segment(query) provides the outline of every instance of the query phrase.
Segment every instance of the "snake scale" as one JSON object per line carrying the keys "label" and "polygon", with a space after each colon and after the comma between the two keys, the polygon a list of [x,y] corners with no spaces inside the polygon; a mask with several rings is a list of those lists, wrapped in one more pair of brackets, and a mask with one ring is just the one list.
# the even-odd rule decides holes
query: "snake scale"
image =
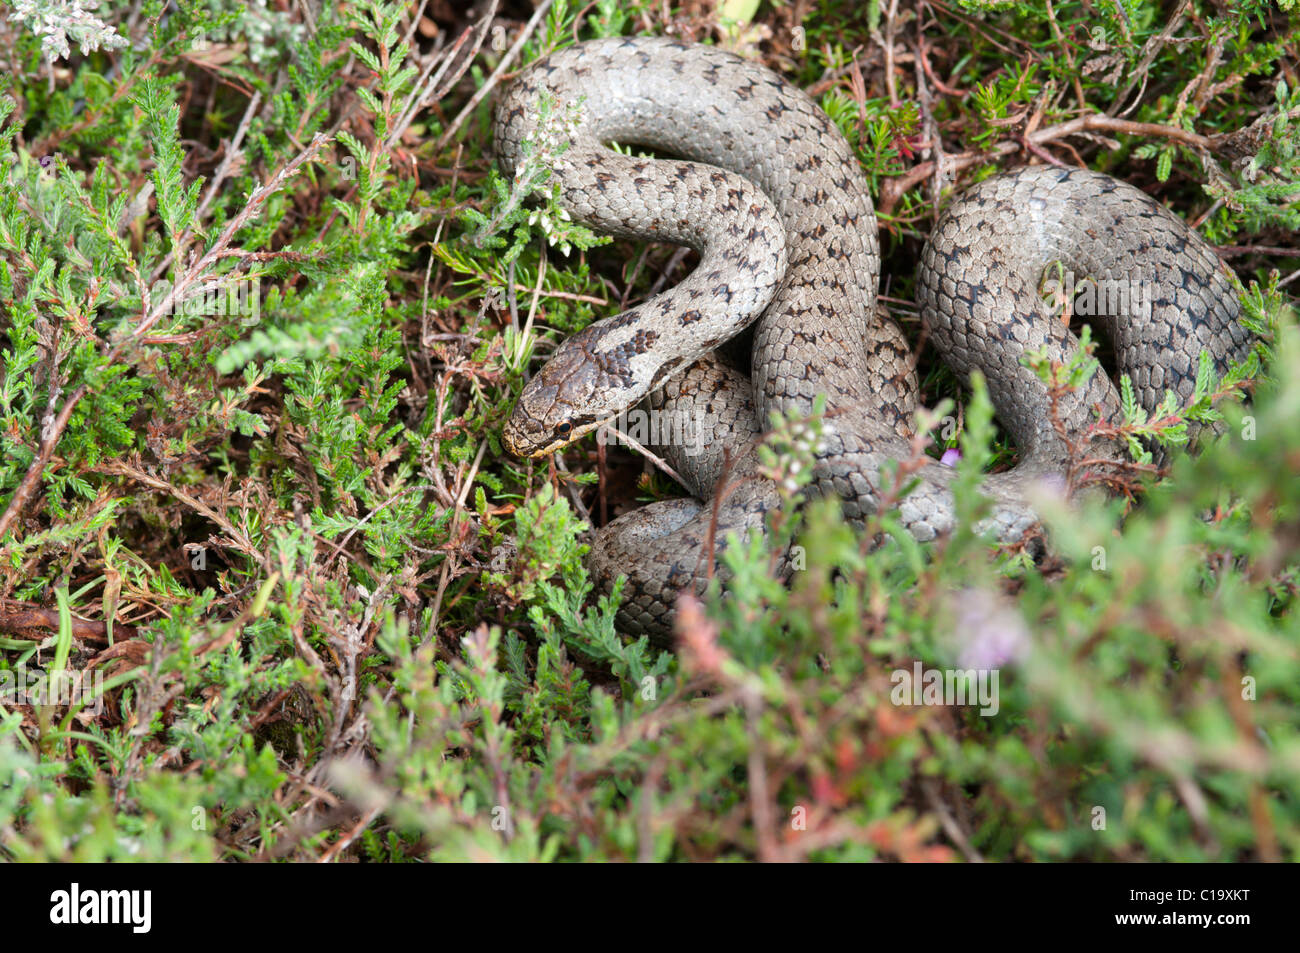
{"label": "snake scale", "polygon": [[[781,503],[775,485],[758,473],[753,441],[772,411],[812,414],[818,394],[827,400],[810,492],[839,497],[850,520],[872,514],[880,504],[883,465],[908,458],[919,384],[902,330],[875,307],[880,271],[876,220],[865,176],[844,136],[813,100],[778,74],[717,48],[645,37],[589,41],[553,53],[523,70],[497,107],[494,129],[497,160],[508,175],[519,170],[542,136],[543,102],[577,113],[569,144],[552,163],[561,205],[575,220],[614,236],[679,243],[699,252],[699,265],[677,286],[569,337],[528,383],[504,429],[503,442],[518,457],[550,454],[641,401],[698,425],[691,449],[674,440],[659,448],[696,498],[656,502],[617,519],[596,533],[588,565],[599,588],[608,592],[619,574],[629,577],[618,622],[625,631],[665,638],[678,591],[703,589],[714,487],[732,447],[731,491],[716,505],[718,549],[729,533],[763,533],[764,514]],[[1208,350],[1220,375],[1250,347],[1237,317],[1240,305],[1216,255],[1181,219],[1132,186],[1093,171],[1036,165],[988,178],[953,200],[936,223],[921,256],[917,286],[924,327],[947,365],[965,380],[976,368],[985,375],[997,417],[1017,442],[1019,464],[984,479],[992,513],[978,529],[1004,540],[1018,539],[1037,522],[1026,498],[1031,482],[1062,474],[1066,447],[1050,422],[1048,389],[1020,358],[1040,349],[1061,362],[1078,352],[1078,340],[1042,300],[1040,286],[1048,266],[1146,289],[1145,305],[1132,298],[1093,320],[1113,345],[1118,372],[1130,375],[1140,403],[1150,411],[1170,388],[1185,400],[1192,394],[1201,350]],[[953,528],[952,469],[936,463],[921,467],[918,486],[900,502],[899,517],[916,539],[929,540]],[[1083,433],[1096,418],[1119,421],[1120,395],[1108,376],[1098,372],[1057,406],[1068,436]],[[753,324],[751,377],[732,368],[713,352]],[[639,145],[676,158],[637,159],[607,147],[612,143]]]}

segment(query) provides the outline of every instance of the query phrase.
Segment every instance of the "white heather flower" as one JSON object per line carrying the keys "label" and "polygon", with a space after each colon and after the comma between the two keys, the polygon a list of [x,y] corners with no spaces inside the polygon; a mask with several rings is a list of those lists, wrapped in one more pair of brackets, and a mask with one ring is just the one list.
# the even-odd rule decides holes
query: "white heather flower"
{"label": "white heather flower", "polygon": [[41,37],[42,49],[47,60],[51,62],[70,55],[69,38],[77,42],[84,55],[99,49],[117,49],[127,45],[127,41],[93,14],[100,5],[99,0],[13,0],[14,11],[8,19],[23,21],[34,34]]}

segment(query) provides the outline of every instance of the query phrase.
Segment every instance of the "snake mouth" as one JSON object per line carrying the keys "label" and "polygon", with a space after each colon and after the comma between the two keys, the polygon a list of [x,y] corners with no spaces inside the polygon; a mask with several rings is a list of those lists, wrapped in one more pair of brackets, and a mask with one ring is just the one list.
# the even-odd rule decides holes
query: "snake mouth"
{"label": "snake mouth", "polygon": [[502,443],[505,450],[514,457],[521,459],[536,458],[552,451],[549,443],[539,443],[540,433],[529,433],[527,427],[516,422],[516,418],[512,417],[506,424],[502,432]]}
{"label": "snake mouth", "polygon": [[613,422],[618,415],[611,415],[607,417],[588,417],[570,421],[572,429],[562,435],[531,417],[522,419],[513,415],[507,422],[502,433],[502,443],[507,452],[520,459],[536,459],[558,451],[605,424]]}

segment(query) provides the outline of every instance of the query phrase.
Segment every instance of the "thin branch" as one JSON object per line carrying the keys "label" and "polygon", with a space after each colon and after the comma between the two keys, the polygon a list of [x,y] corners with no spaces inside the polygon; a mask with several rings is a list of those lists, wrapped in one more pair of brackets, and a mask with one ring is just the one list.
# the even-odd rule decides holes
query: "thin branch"
{"label": "thin branch", "polygon": [[[496,0],[479,22],[474,44],[468,55],[461,59],[455,73],[444,81],[444,77],[453,63],[458,62],[459,53],[475,28],[467,27],[452,47],[440,57],[431,57],[416,85],[416,91],[410,98],[395,122],[389,135],[384,144],[386,151],[391,152],[393,147],[410,125],[419,109],[442,98],[462,77],[478,54],[488,33],[488,27],[495,16],[498,4]],[[440,63],[438,70],[431,78],[427,78],[434,65]]]}
{"label": "thin branch", "polygon": [[[177,301],[183,300],[183,292],[203,276],[207,269],[224,256],[234,236],[256,213],[269,197],[277,191],[303,165],[313,159],[327,138],[319,132],[305,150],[273,175],[267,183],[254,190],[244,208],[233,217],[211,248],[181,276],[162,301],[156,303],[130,334],[120,339],[107,353],[105,363],[111,365],[121,360],[129,348],[142,342],[150,329],[164,316],[172,311]],[[89,384],[83,383],[69,397],[51,424],[42,430],[40,448],[5,510],[0,516],[0,540],[4,537],[14,521],[24,509],[32,496],[76,407],[89,390]]]}
{"label": "thin branch", "polygon": [[249,537],[241,531],[226,517],[207,504],[173,484],[152,475],[124,460],[113,460],[100,465],[99,471],[107,474],[123,476],[149,487],[166,493],[216,524],[243,553],[260,565],[266,565],[267,559],[257,548]]}
{"label": "thin branch", "polygon": [[470,99],[449,125],[437,142],[435,152],[440,153],[465,120],[496,85],[504,73],[518,56],[527,40],[536,29],[542,19],[550,9],[555,0],[545,0],[536,10],[521,32],[519,36],[484,84]]}
{"label": "thin branch", "polygon": [[[990,162],[1024,149],[1046,160],[1047,156],[1041,145],[1070,136],[1102,131],[1138,136],[1173,139],[1195,148],[1213,152],[1228,145],[1232,133],[1208,137],[1176,127],[1150,123],[1135,122],[1100,114],[1076,118],[1023,135],[1016,140],[1002,140],[985,152],[960,154],[947,157],[949,171],[956,172],[971,166]],[[895,208],[905,192],[931,176],[937,169],[936,163],[932,160],[915,165],[904,176],[883,180],[879,212],[888,215]],[[1059,160],[1047,159],[1059,165]]]}
{"label": "thin branch", "polygon": [[607,442],[624,443],[647,458],[666,474],[683,486],[689,485],[664,459],[647,448],[642,444],[612,424],[604,424],[597,431],[598,435]]}

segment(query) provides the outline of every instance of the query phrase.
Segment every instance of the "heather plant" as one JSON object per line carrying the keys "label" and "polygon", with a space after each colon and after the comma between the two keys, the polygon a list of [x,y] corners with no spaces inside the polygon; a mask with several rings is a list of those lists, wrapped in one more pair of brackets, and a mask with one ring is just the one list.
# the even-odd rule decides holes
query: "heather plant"
{"label": "heather plant", "polygon": [[[909,2],[682,5],[641,2],[482,4],[472,20],[442,4],[36,3],[12,2],[0,16],[0,856],[8,860],[1295,860],[1300,849],[1300,628],[1300,348],[1295,327],[1300,25],[1292,2]],[[682,278],[692,259],[677,249],[602,239],[563,215],[549,173],[583,104],[551,104],[519,175],[506,180],[489,154],[492,98],[516,69],[573,40],[645,30],[722,44],[779,69],[812,93],[856,149],[877,200],[887,280],[880,296],[917,347],[926,405],[912,459],[893,468],[886,507],[862,527],[847,526],[833,504],[803,500],[819,418],[775,420],[759,456],[785,501],[766,540],[728,541],[709,592],[682,602],[670,647],[622,635],[615,621],[622,590],[597,595],[583,564],[591,530],[625,508],[681,491],[630,449],[586,439],[550,461],[516,461],[501,450],[500,428],[524,383],[563,337]],[[1016,458],[978,379],[965,390],[924,345],[909,286],[920,241],[954,188],[1028,160],[1091,166],[1127,179],[1181,212],[1235,269],[1254,352],[1220,379],[1204,366],[1194,396],[1144,413],[1123,383],[1125,420],[1105,435],[1130,449],[1131,462],[1104,476],[1112,495],[1041,499],[1046,545],[992,546],[971,531],[985,511],[981,475]],[[957,468],[958,531],[932,544],[915,543],[896,516],[916,465],[945,451]],[[1072,365],[1033,364],[1059,394],[1108,364],[1107,345],[1089,342]],[[926,696],[925,672],[996,672],[993,684],[962,683],[962,701]],[[35,671],[89,686],[72,699],[22,689]],[[1078,452],[1069,477],[1075,489],[1099,478]]]}

